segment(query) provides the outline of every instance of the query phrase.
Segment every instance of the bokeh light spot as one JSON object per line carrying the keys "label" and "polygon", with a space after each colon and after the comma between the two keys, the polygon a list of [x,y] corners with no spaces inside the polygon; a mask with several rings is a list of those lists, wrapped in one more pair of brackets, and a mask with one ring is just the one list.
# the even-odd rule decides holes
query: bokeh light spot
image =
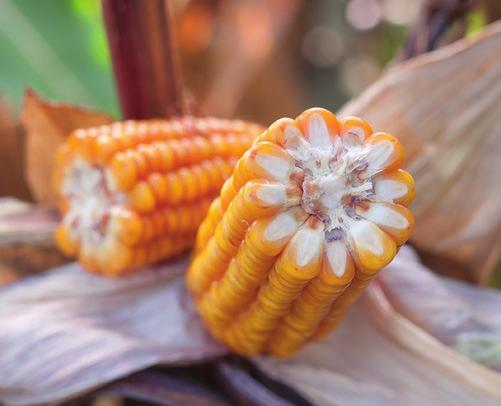
{"label": "bokeh light spot", "polygon": [[341,67],[340,77],[342,86],[349,96],[352,97],[359,94],[363,91],[380,76],[381,69],[371,57],[360,55],[362,56],[354,56],[344,61]]}
{"label": "bokeh light spot", "polygon": [[323,26],[317,26],[307,32],[303,39],[302,46],[302,53],[305,59],[311,64],[317,67],[327,67],[335,65],[343,54],[343,42],[338,32],[334,28]]}
{"label": "bokeh light spot", "polygon": [[346,8],[346,17],[349,23],[355,28],[359,30],[368,30],[373,28],[379,24],[382,18],[382,11],[380,2],[376,0],[350,0]]}
{"label": "bokeh light spot", "polygon": [[416,0],[384,0],[382,7],[383,16],[385,20],[394,24],[401,25],[408,25],[415,21],[418,15],[421,2]]}

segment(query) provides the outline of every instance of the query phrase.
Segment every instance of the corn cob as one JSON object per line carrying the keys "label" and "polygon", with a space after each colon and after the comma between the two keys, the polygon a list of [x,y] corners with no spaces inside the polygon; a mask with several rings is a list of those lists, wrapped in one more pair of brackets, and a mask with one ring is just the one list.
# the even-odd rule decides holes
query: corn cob
{"label": "corn cob", "polygon": [[213,335],[237,352],[249,355],[261,353],[283,356],[293,354],[309,340],[322,337],[336,327],[348,308],[360,295],[366,285],[394,256],[398,247],[408,239],[414,224],[412,213],[406,207],[414,197],[414,183],[410,174],[400,169],[403,158],[403,149],[396,138],[386,133],[374,133],[365,121],[354,117],[338,120],[334,114],[322,109],[310,109],[295,119],[280,119],[265,131],[238,161],[232,175],[224,184],[219,197],[213,201],[207,216],[198,230],[193,259],[187,274],[187,283],[202,319]]}
{"label": "corn cob", "polygon": [[197,228],[207,212],[211,201],[218,193],[225,179],[230,175],[235,161],[249,146],[262,129],[256,125],[239,121],[187,118],[165,121],[128,121],[100,127],[78,130],[72,133],[57,154],[54,175],[55,188],[58,194],[60,210],[64,217],[56,232],[56,241],[60,249],[69,256],[75,256],[89,270],[109,275],[118,275],[156,261],[175,256],[193,244]]}

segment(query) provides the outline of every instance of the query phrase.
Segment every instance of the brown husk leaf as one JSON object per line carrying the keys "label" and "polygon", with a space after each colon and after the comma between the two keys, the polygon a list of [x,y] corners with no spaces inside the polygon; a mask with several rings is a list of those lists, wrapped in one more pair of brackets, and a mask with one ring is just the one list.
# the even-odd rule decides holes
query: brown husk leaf
{"label": "brown husk leaf", "polygon": [[20,130],[13,110],[5,99],[0,98],[0,196],[14,196],[19,198],[30,199],[30,194],[23,175],[23,138]]}
{"label": "brown husk leaf", "polygon": [[478,37],[459,41],[449,46],[398,65],[356,99],[346,105],[339,115],[358,115],[368,120],[376,131],[385,131],[395,134],[404,144],[407,154],[407,167],[416,179],[417,196],[412,208],[416,216],[416,226],[411,241],[424,256],[424,260],[436,270],[470,281],[485,283],[490,273],[498,262],[501,248],[501,184],[499,177],[501,170],[501,151],[499,119],[501,112],[501,21],[488,27]]}
{"label": "brown husk leaf", "polygon": [[51,207],[55,207],[55,198],[51,183],[53,159],[58,146],[62,143],[69,133],[75,129],[95,126],[110,123],[113,119],[107,114],[63,103],[56,103],[45,100],[32,90],[28,89],[25,94],[25,100],[21,116],[21,120],[26,132],[25,150],[26,166],[25,174],[31,192],[36,202]]}

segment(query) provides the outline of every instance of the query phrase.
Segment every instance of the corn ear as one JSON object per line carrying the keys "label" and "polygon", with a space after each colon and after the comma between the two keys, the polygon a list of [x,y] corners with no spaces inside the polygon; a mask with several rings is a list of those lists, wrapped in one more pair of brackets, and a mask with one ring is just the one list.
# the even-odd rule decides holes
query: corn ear
{"label": "corn ear", "polygon": [[256,125],[240,121],[188,118],[171,120],[129,121],[74,131],[57,153],[54,175],[54,182],[63,219],[56,233],[56,242],[62,251],[79,259],[83,266],[89,270],[108,275],[119,275],[157,261],[174,257],[192,246],[199,225],[226,178],[231,174],[235,161],[249,146],[262,129]]}
{"label": "corn ear", "polygon": [[323,109],[310,109],[294,120],[281,119],[268,128],[238,161],[231,176],[225,183],[219,196],[212,204],[198,231],[193,260],[187,274],[187,283],[202,319],[213,335],[239,353],[250,355],[262,353],[283,356],[293,354],[310,340],[320,338],[334,329],[351,305],[378,271],[392,260],[399,246],[407,240],[412,230],[414,220],[407,206],[414,197],[414,185],[411,175],[402,170],[403,150],[397,138],[385,133],[374,133],[366,121],[353,117],[340,120],[333,114]]}

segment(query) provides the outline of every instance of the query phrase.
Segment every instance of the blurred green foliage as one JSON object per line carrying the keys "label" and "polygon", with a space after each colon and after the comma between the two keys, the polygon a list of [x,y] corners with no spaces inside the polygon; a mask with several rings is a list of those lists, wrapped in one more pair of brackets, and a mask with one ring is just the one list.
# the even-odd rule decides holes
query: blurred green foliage
{"label": "blurred green foliage", "polygon": [[474,10],[467,14],[467,27],[466,36],[469,37],[473,36],[481,31],[485,27],[487,23],[487,19],[485,14],[485,10],[482,8],[474,9]]}
{"label": "blurred green foliage", "polygon": [[105,35],[102,23],[100,4],[100,0],[45,0],[41,1],[25,0],[1,1],[0,2],[0,96],[4,97],[18,109],[22,101],[24,88],[31,87],[50,99],[65,101],[98,109],[117,115],[118,110]]}

